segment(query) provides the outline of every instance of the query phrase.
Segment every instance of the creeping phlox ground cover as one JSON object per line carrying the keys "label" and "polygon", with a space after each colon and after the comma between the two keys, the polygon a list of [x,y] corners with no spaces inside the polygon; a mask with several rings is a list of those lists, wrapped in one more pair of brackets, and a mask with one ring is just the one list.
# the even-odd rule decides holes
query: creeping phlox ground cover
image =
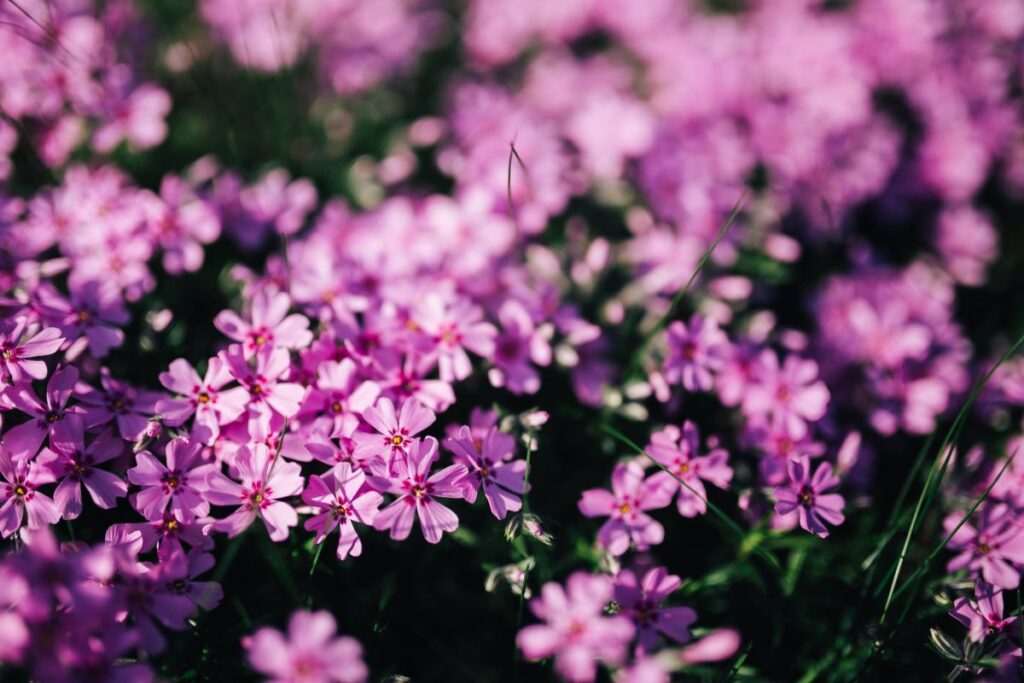
{"label": "creeping phlox ground cover", "polygon": [[0,25],[0,680],[50,682],[267,680],[297,683],[556,680],[649,683],[704,681],[1022,680],[1021,574],[1024,570],[1024,238],[1024,3],[1010,0],[2,0]]}

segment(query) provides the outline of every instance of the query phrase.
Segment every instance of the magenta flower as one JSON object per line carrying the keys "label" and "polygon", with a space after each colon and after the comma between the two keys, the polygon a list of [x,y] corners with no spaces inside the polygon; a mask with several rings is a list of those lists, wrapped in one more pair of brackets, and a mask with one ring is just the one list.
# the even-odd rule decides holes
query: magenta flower
{"label": "magenta flower", "polygon": [[[986,505],[980,515],[976,528],[965,523],[952,537],[948,545],[949,549],[960,553],[946,564],[948,571],[953,572],[966,568],[974,575],[997,587],[1010,590],[1015,589],[1020,581],[1020,572],[1024,564],[1024,535],[1016,515],[1006,504]],[[944,520],[947,533],[953,530],[960,519],[960,514],[951,514]]]}
{"label": "magenta flower", "polygon": [[598,661],[616,665],[624,659],[627,647],[635,632],[632,622],[625,615],[603,616],[604,608],[613,598],[613,586],[607,577],[577,572],[570,576],[564,589],[556,583],[548,583],[543,586],[540,597],[531,600],[530,607],[535,616],[547,623],[527,626],[520,631],[517,637],[517,644],[527,659],[538,660],[554,656],[556,669],[562,677],[575,683],[587,683],[594,680]]}
{"label": "magenta flower", "polygon": [[767,349],[759,358],[756,381],[749,385],[743,399],[743,411],[750,416],[766,416],[775,421],[783,423],[790,434],[800,437],[807,433],[807,423],[819,421],[826,413],[830,395],[824,383],[818,379],[818,364],[811,360],[805,360],[793,355],[788,356],[780,368],[777,354]]}
{"label": "magenta flower", "polygon": [[371,380],[360,381],[355,363],[347,358],[340,361],[323,361],[317,369],[316,381],[305,397],[299,416],[325,418],[330,426],[329,433],[332,437],[350,437],[359,425],[358,416],[368,409],[379,396],[381,389],[379,384]]}
{"label": "magenta flower", "polygon": [[29,420],[12,428],[4,435],[3,442],[11,452],[18,453],[36,452],[45,438],[49,436],[51,440],[56,430],[65,425],[70,417],[75,414],[76,409],[66,407],[79,376],[77,369],[69,365],[54,372],[47,383],[46,389],[45,404],[37,397],[29,384],[16,385],[14,389],[7,394],[16,407],[29,416]]}
{"label": "magenta flower", "polygon": [[244,321],[236,312],[225,310],[218,314],[214,320],[214,325],[224,334],[231,339],[241,343],[246,359],[251,357],[264,348],[300,349],[309,345],[314,337],[309,329],[309,320],[301,314],[287,315],[292,301],[284,291],[272,295],[262,288],[253,296],[250,314],[251,322]]}
{"label": "magenta flower", "polygon": [[840,494],[823,493],[840,485],[840,480],[833,475],[831,464],[821,462],[811,478],[809,457],[801,456],[788,462],[789,483],[775,489],[776,506],[775,510],[778,515],[788,515],[796,510],[800,526],[805,530],[825,539],[829,533],[824,523],[836,525],[843,523],[844,519],[842,512],[845,502]]}
{"label": "magenta flower", "polygon": [[536,326],[529,312],[523,304],[512,298],[503,304],[498,314],[502,327],[495,344],[493,360],[495,366],[489,372],[488,376],[492,385],[505,388],[516,394],[533,394],[540,388],[540,377],[533,365],[546,366],[551,363],[552,353],[549,341],[551,334],[550,326]]}
{"label": "magenta flower", "polygon": [[432,465],[438,458],[438,442],[433,436],[411,442],[407,452],[398,451],[387,476],[371,476],[371,484],[382,491],[396,495],[397,499],[378,513],[373,526],[379,530],[390,529],[390,537],[395,540],[405,540],[409,535],[413,525],[414,516],[419,519],[420,527],[425,539],[430,543],[438,543],[444,531],[451,532],[458,528],[459,521],[455,513],[438,502],[436,498],[463,498],[462,480],[466,475],[466,466],[457,464],[449,466],[432,475],[430,471]]}
{"label": "magenta flower", "polygon": [[127,141],[133,149],[144,149],[154,146],[163,140],[167,132],[167,126],[164,119],[171,108],[171,99],[167,92],[152,84],[144,83],[130,92],[126,92],[113,96],[108,115],[101,125],[93,132],[92,145],[97,152],[104,153],[111,152],[121,141]]}
{"label": "magenta flower", "polygon": [[127,494],[127,483],[113,473],[100,469],[98,465],[118,457],[122,451],[123,444],[109,429],[96,436],[86,447],[82,420],[77,416],[71,416],[52,436],[49,450],[44,448],[39,454],[37,462],[49,470],[52,476],[59,482],[54,492],[54,500],[62,518],[69,520],[77,518],[83,509],[82,488],[83,484],[96,506],[105,509],[112,509],[116,504],[117,499]]}
{"label": "magenta flower", "polygon": [[310,477],[306,488],[302,493],[302,500],[319,512],[305,522],[304,527],[307,531],[316,531],[316,544],[321,543],[335,528],[339,528],[338,560],[344,560],[348,555],[361,556],[362,545],[354,526],[356,522],[366,525],[372,525],[384,497],[375,491],[365,489],[366,477],[362,470],[353,468],[349,463],[341,463],[322,476],[314,475]]}
{"label": "magenta flower", "polygon": [[666,334],[667,354],[664,365],[665,380],[673,384],[681,382],[684,388],[689,392],[706,391],[713,387],[714,373],[722,367],[728,354],[729,343],[725,333],[720,330],[716,321],[711,318],[694,315],[688,325],[680,321],[673,322],[669,327]]}
{"label": "magenta flower", "polygon": [[[105,286],[96,281],[88,281],[70,288],[70,299],[66,299],[51,286],[41,286],[36,294],[43,319],[59,327],[63,335],[70,340],[79,340],[72,345],[73,349],[79,346],[79,342],[84,340],[92,356],[99,358],[106,356],[112,348],[120,347],[124,339],[124,333],[118,328],[129,323],[130,317],[124,306],[120,294],[115,287]],[[67,356],[74,356],[70,348]]]}
{"label": "magenta flower", "polygon": [[179,545],[163,545],[159,553],[162,579],[168,593],[187,599],[193,606],[193,614],[200,608],[208,612],[215,609],[223,598],[223,590],[218,582],[195,580],[214,566],[214,557],[198,547],[185,554]]}
{"label": "magenta flower", "polygon": [[206,497],[211,504],[220,506],[237,505],[238,509],[226,518],[216,521],[211,528],[235,536],[247,528],[258,518],[262,519],[272,540],[281,541],[288,539],[289,528],[299,523],[294,507],[280,499],[298,495],[302,491],[303,483],[300,465],[274,457],[264,444],[250,444],[239,449],[235,458],[235,464],[241,484],[233,481],[217,470],[208,473]]}
{"label": "magenta flower", "polygon": [[499,519],[504,519],[508,511],[519,511],[522,506],[521,496],[525,493],[525,480],[526,462],[522,460],[509,461],[514,452],[515,444],[514,438],[501,432],[495,427],[490,427],[481,444],[474,438],[469,426],[463,426],[457,436],[448,438],[444,444],[455,454],[455,462],[465,465],[468,471],[464,495],[467,501],[474,504],[479,489],[482,487],[492,514]]}
{"label": "magenta flower", "polygon": [[637,646],[640,653],[651,654],[660,640],[660,636],[664,636],[679,644],[688,642],[691,638],[689,627],[697,620],[695,611],[687,607],[661,607],[661,603],[683,584],[678,576],[668,574],[665,568],[657,567],[648,571],[641,581],[632,570],[624,570],[615,578],[614,595],[622,614],[631,618],[636,628]]}
{"label": "magenta flower", "polygon": [[248,364],[238,345],[234,345],[223,355],[233,376],[249,394],[247,405],[249,433],[253,439],[262,440],[269,435],[273,418],[290,418],[297,413],[306,391],[302,385],[282,380],[289,371],[291,364],[288,352],[280,348],[263,347],[256,355],[255,369]]}
{"label": "magenta flower", "polygon": [[119,432],[124,440],[134,441],[140,438],[146,431],[149,418],[154,414],[156,402],[162,397],[158,393],[137,389],[125,383],[113,379],[107,369],[103,368],[100,374],[101,389],[97,389],[80,382],[76,388],[76,395],[82,404],[85,427],[90,429],[104,425],[113,420],[117,425]]}
{"label": "magenta flower", "polygon": [[126,563],[120,569],[121,583],[115,585],[115,590],[119,593],[128,617],[132,620],[138,632],[141,650],[151,654],[158,654],[166,648],[166,639],[157,624],[175,631],[186,630],[186,620],[195,614],[195,606],[191,600],[174,589],[170,584],[180,578],[178,566],[164,562],[154,565],[147,563]]}
{"label": "magenta flower", "polygon": [[28,529],[34,529],[57,523],[60,518],[60,513],[52,500],[38,490],[39,487],[53,482],[54,478],[48,469],[32,458],[22,458],[14,459],[5,448],[0,447],[0,476],[5,482],[0,484],[0,536],[7,538],[20,528],[26,515]]}
{"label": "magenta flower", "polygon": [[171,173],[162,178],[159,197],[152,197],[153,201],[146,205],[149,213],[148,220],[155,238],[162,248],[162,264],[168,273],[179,274],[184,271],[193,272],[199,269],[203,262],[203,245],[214,241],[219,237],[221,229],[220,220],[217,214],[207,201],[197,196],[185,181]]}
{"label": "magenta flower", "polygon": [[193,367],[185,359],[177,359],[171,363],[167,372],[160,373],[159,380],[164,387],[183,396],[176,399],[160,399],[154,408],[166,424],[173,426],[181,425],[194,415],[196,424],[209,432],[209,441],[216,439],[220,432],[220,426],[234,421],[244,412],[249,399],[249,392],[243,387],[235,387],[224,390],[224,386],[233,380],[229,367],[223,357],[219,355],[210,359],[205,376],[202,380]]}
{"label": "magenta flower", "polygon": [[376,430],[378,434],[356,431],[350,436],[356,444],[353,457],[362,462],[379,455],[388,463],[408,450],[415,436],[431,425],[436,419],[435,414],[414,399],[405,400],[397,416],[392,400],[380,397],[375,405],[365,409],[362,417]]}
{"label": "magenta flower", "polygon": [[363,683],[369,672],[362,658],[362,648],[356,640],[350,637],[335,637],[337,623],[328,612],[295,611],[290,618],[287,637],[277,630],[266,627],[260,629],[242,642],[247,651],[250,665],[257,671],[270,677],[268,683]]}
{"label": "magenta flower", "polygon": [[18,320],[9,332],[0,331],[0,372],[12,381],[19,381],[25,379],[43,380],[47,374],[46,362],[36,359],[54,354],[58,351],[65,340],[59,329],[51,327],[43,329],[22,341],[28,326],[27,320],[23,318]]}
{"label": "magenta flower", "polygon": [[678,488],[677,508],[683,517],[694,517],[707,511],[707,493],[703,482],[707,481],[720,488],[727,489],[732,479],[733,471],[728,464],[728,452],[720,448],[713,449],[706,455],[698,456],[700,442],[698,430],[692,422],[686,421],[681,429],[671,426],[653,434],[647,452],[661,465],[668,470],[654,474],[651,479],[672,490]]}
{"label": "magenta flower", "polygon": [[492,324],[484,321],[482,311],[462,298],[447,305],[442,297],[432,296],[425,299],[415,312],[413,321],[429,339],[437,358],[439,375],[442,381],[451,382],[464,379],[472,373],[472,365],[467,350],[486,358],[494,353],[497,330]]}
{"label": "magenta flower", "polygon": [[957,598],[949,615],[968,628],[968,636],[972,641],[979,642],[990,636],[1010,633],[1017,621],[1017,617],[1004,617],[1004,604],[1003,591],[997,589],[983,580],[977,580],[974,599],[964,596]]}
{"label": "magenta flower", "polygon": [[602,489],[591,489],[584,491],[578,505],[580,512],[587,517],[609,517],[598,532],[598,541],[601,547],[616,556],[624,554],[632,544],[642,551],[662,542],[665,533],[662,525],[646,514],[646,510],[664,508],[670,503],[674,488],[665,485],[664,479],[656,476],[644,480],[644,467],[634,461],[617,464],[612,475],[612,492]]}
{"label": "magenta flower", "polygon": [[132,505],[148,520],[158,519],[167,508],[187,519],[204,516],[209,513],[209,504],[203,495],[207,475],[214,470],[215,465],[204,463],[201,457],[202,444],[195,440],[176,438],[168,443],[165,450],[166,466],[147,450],[136,455],[136,466],[127,471],[128,482],[144,488],[131,496]]}

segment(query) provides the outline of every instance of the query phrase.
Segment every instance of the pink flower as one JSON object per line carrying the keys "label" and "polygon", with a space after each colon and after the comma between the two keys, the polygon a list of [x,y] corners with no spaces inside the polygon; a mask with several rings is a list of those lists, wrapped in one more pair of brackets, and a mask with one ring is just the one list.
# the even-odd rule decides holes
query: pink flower
{"label": "pink flower", "polygon": [[687,326],[681,321],[672,322],[666,333],[667,353],[664,366],[665,379],[671,383],[682,383],[686,390],[692,392],[710,390],[713,385],[713,373],[722,367],[728,354],[729,343],[725,333],[720,330],[715,319],[694,315]]}
{"label": "pink flower", "polygon": [[247,528],[258,518],[262,519],[272,540],[281,541],[288,539],[289,529],[298,523],[297,513],[292,506],[280,499],[297,495],[302,491],[303,483],[300,465],[273,457],[269,449],[263,444],[250,444],[239,449],[234,462],[242,484],[236,483],[218,471],[211,471],[207,477],[207,500],[214,505],[239,505],[238,509],[228,517],[213,523],[212,528],[235,536]]}
{"label": "pink flower", "polygon": [[683,662],[691,665],[725,660],[733,656],[738,650],[741,643],[740,634],[732,629],[718,629],[706,635],[696,642],[681,650],[680,657]]}
{"label": "pink flower", "polygon": [[429,296],[414,312],[413,321],[429,339],[437,356],[438,368],[441,380],[448,382],[465,379],[472,373],[472,365],[467,350],[483,357],[489,357],[494,353],[497,331],[493,325],[484,321],[481,310],[464,299],[459,299],[448,304],[439,296]]}
{"label": "pink flower", "polygon": [[181,425],[194,415],[196,424],[209,432],[209,441],[216,439],[220,432],[220,426],[234,421],[244,412],[249,399],[249,393],[243,386],[222,390],[224,386],[233,380],[229,367],[223,357],[218,355],[210,359],[205,376],[202,380],[193,367],[184,358],[172,361],[167,372],[160,373],[159,380],[164,387],[185,397],[177,399],[163,399],[157,402],[155,408],[166,424],[173,426]]}
{"label": "pink flower", "polygon": [[78,416],[74,416],[56,431],[51,439],[50,449],[43,449],[38,456],[39,464],[47,468],[55,479],[60,480],[54,493],[54,500],[61,515],[68,520],[77,518],[83,509],[82,496],[83,484],[94,502],[99,508],[110,509],[114,507],[118,498],[125,496],[128,488],[126,482],[112,473],[96,466],[113,459],[121,454],[123,444],[109,429],[96,436],[86,447],[82,422]]}
{"label": "pink flower", "polygon": [[48,373],[45,361],[32,359],[52,355],[58,351],[65,340],[59,329],[50,327],[42,330],[21,341],[27,327],[27,321],[21,318],[10,332],[5,333],[0,330],[0,373],[13,381],[28,379],[44,379]]}
{"label": "pink flower", "polygon": [[79,382],[76,388],[76,395],[82,404],[85,427],[89,429],[107,424],[112,420],[116,421],[119,432],[124,440],[135,441],[146,431],[148,420],[154,413],[156,402],[162,397],[158,393],[137,389],[125,383],[113,379],[107,369],[103,368],[100,374],[101,390]]}
{"label": "pink flower", "polygon": [[508,511],[519,511],[523,505],[520,497],[524,494],[526,462],[522,460],[508,461],[514,453],[515,441],[511,436],[501,432],[495,427],[490,428],[481,442],[474,438],[469,426],[463,426],[456,437],[449,437],[444,444],[455,454],[455,462],[465,465],[468,471],[464,494],[467,501],[472,503],[476,500],[478,489],[482,487],[492,514],[499,519],[504,519]]}
{"label": "pink flower", "polygon": [[[70,299],[66,300],[51,286],[41,286],[36,294],[43,319],[59,327],[63,335],[70,340],[80,340],[72,346],[77,349],[81,341],[87,342],[90,353],[97,358],[105,357],[112,348],[118,347],[123,343],[124,333],[118,328],[129,322],[130,318],[124,307],[120,294],[115,287],[101,284],[96,281],[87,281],[76,286],[71,286]],[[68,357],[72,357],[72,349],[68,349]]]}
{"label": "pink flower", "polygon": [[545,326],[537,327],[525,306],[517,300],[508,300],[502,306],[498,314],[502,329],[496,341],[493,361],[495,365],[488,373],[491,384],[497,387],[505,387],[510,391],[517,394],[529,394],[536,393],[540,387],[540,378],[533,365],[546,366],[551,363],[552,353],[549,341],[551,333],[549,328]]}
{"label": "pink flower", "polygon": [[280,292],[272,294],[261,288],[253,297],[250,313],[251,322],[244,321],[236,312],[224,310],[215,317],[214,324],[221,332],[231,339],[241,343],[246,359],[251,357],[264,348],[300,349],[309,345],[314,337],[309,329],[309,320],[300,314],[287,315],[291,304],[290,298],[286,293]]}
{"label": "pink flower", "polygon": [[390,537],[395,540],[405,540],[411,532],[414,516],[419,519],[420,527],[425,539],[430,543],[438,543],[444,531],[451,532],[458,528],[459,521],[455,513],[438,502],[436,498],[463,498],[462,478],[466,476],[465,465],[451,465],[430,476],[430,467],[438,458],[438,441],[431,436],[421,440],[415,440],[409,446],[407,452],[397,451],[388,475],[371,477],[371,484],[382,491],[396,495],[397,499],[378,513],[373,526],[379,530],[390,529]]}
{"label": "pink flower", "polygon": [[201,267],[204,255],[202,245],[215,241],[220,234],[221,227],[219,217],[206,200],[196,196],[186,182],[174,175],[168,174],[162,179],[159,197],[155,197],[146,207],[149,213],[148,220],[155,238],[162,248],[162,264],[168,273],[179,274],[184,271],[195,272]]}
{"label": "pink flower", "polygon": [[569,577],[565,590],[557,583],[548,583],[543,586],[540,597],[531,600],[530,607],[535,616],[547,623],[528,626],[522,629],[517,636],[517,644],[527,659],[538,660],[556,656],[555,669],[566,679],[575,683],[585,683],[595,680],[597,661],[618,665],[624,658],[628,644],[634,635],[634,627],[629,618],[621,615],[606,617],[602,612],[613,596],[611,581],[606,577],[577,572]]}
{"label": "pink flower", "polygon": [[365,489],[366,478],[363,470],[355,469],[348,463],[340,463],[323,476],[314,475],[310,477],[306,488],[302,493],[302,501],[320,511],[305,522],[304,527],[307,531],[316,531],[316,544],[321,543],[335,528],[339,528],[338,560],[344,560],[348,555],[361,556],[362,545],[354,526],[356,522],[366,525],[373,524],[383,497],[375,491]]}
{"label": "pink flower", "polygon": [[614,595],[622,613],[633,620],[637,633],[637,647],[641,653],[652,654],[662,635],[680,644],[688,642],[692,637],[688,627],[696,621],[696,612],[689,607],[660,607],[661,603],[683,584],[678,576],[669,575],[664,567],[657,567],[648,571],[641,581],[632,570],[624,570],[615,578]]}
{"label": "pink flower", "polygon": [[[1011,590],[1016,588],[1020,581],[1020,568],[1024,566],[1024,534],[1013,511],[1003,503],[984,506],[977,523],[977,528],[965,523],[953,536],[948,545],[949,549],[960,553],[947,564],[948,571],[954,572],[967,567],[975,576],[979,576],[986,582],[1000,588]],[[953,530],[960,519],[961,515],[953,513],[944,521],[947,533]]]}
{"label": "pink flower", "polygon": [[818,364],[811,360],[805,360],[793,355],[788,356],[780,368],[777,354],[767,349],[760,356],[757,371],[756,381],[748,387],[743,400],[743,411],[752,416],[766,416],[785,425],[789,433],[797,437],[803,436],[807,431],[807,422],[816,422],[826,414],[830,396],[828,389],[818,377]]}
{"label": "pink flower", "polygon": [[609,517],[598,532],[598,543],[606,550],[616,556],[624,554],[632,544],[641,551],[660,543],[664,537],[664,528],[644,511],[666,507],[671,500],[673,489],[665,484],[663,479],[655,476],[645,480],[643,467],[634,461],[617,464],[612,475],[612,492],[602,489],[585,490],[577,506],[585,517]]}
{"label": "pink flower", "polygon": [[224,355],[232,375],[245,389],[249,395],[247,406],[250,437],[261,441],[269,435],[272,418],[290,418],[297,413],[306,390],[301,384],[281,381],[291,368],[289,355],[285,349],[264,347],[257,353],[255,368],[249,366],[238,345],[232,345]]}
{"label": "pink flower", "polygon": [[829,533],[824,523],[835,525],[843,523],[844,519],[842,512],[845,503],[843,498],[838,494],[823,493],[840,485],[839,479],[833,475],[831,464],[821,462],[811,478],[809,457],[804,456],[788,461],[789,483],[775,489],[776,506],[775,510],[778,515],[788,515],[796,510],[800,526],[805,530],[825,539]]}
{"label": "pink flower", "polygon": [[31,457],[14,459],[5,448],[0,447],[0,475],[6,483],[0,483],[0,536],[7,538],[20,528],[27,514],[27,528],[34,529],[54,524],[60,519],[60,515],[53,501],[38,490],[40,486],[54,482],[54,478],[49,470]]}
{"label": "pink flower", "polygon": [[148,520],[158,519],[167,508],[187,519],[204,516],[209,513],[209,504],[204,496],[206,478],[210,472],[214,471],[215,465],[204,463],[201,458],[202,444],[197,441],[178,438],[169,442],[165,449],[166,466],[148,451],[139,452],[136,457],[137,465],[127,471],[128,482],[144,488],[131,496],[132,505]]}
{"label": "pink flower", "polygon": [[698,456],[700,442],[698,430],[692,422],[686,421],[681,430],[671,426],[653,434],[647,451],[656,461],[667,469],[653,475],[651,479],[671,489],[678,488],[677,508],[683,517],[694,517],[707,511],[707,495],[703,482],[707,481],[722,489],[728,489],[733,475],[732,469],[728,464],[728,454],[724,449],[716,448],[706,455]]}
{"label": "pink flower", "polygon": [[323,361],[317,369],[316,381],[307,394],[299,413],[300,417],[310,417],[325,418],[330,426],[329,433],[331,437],[350,437],[359,425],[358,415],[367,410],[380,394],[381,388],[376,382],[368,380],[360,381],[356,364],[350,359],[346,358],[339,361]]}
{"label": "pink flower", "polygon": [[37,398],[30,384],[23,384],[10,391],[8,395],[13,404],[30,417],[28,421],[14,427],[4,435],[3,442],[11,452],[18,453],[36,452],[46,437],[50,437],[76,413],[76,409],[66,407],[79,375],[76,368],[70,366],[54,371],[47,384],[45,405]]}
{"label": "pink flower", "polygon": [[141,85],[126,95],[112,94],[111,99],[117,103],[112,107],[107,119],[93,133],[92,144],[96,152],[105,153],[112,151],[122,140],[126,140],[134,149],[145,149],[159,144],[166,136],[167,126],[164,120],[171,108],[171,98],[165,91],[154,85],[146,83]]}
{"label": "pink flower", "polygon": [[257,671],[270,677],[269,683],[360,683],[366,680],[369,671],[362,659],[362,648],[356,640],[350,637],[335,637],[337,623],[328,612],[295,611],[290,618],[287,637],[277,630],[264,627],[242,642],[248,653],[249,664]]}
{"label": "pink flower", "polygon": [[374,406],[367,408],[363,411],[363,418],[376,430],[377,434],[358,431],[351,435],[356,445],[353,456],[358,462],[379,456],[389,463],[396,457],[406,452],[412,443],[414,437],[432,424],[436,418],[435,414],[414,399],[406,399],[397,415],[392,401],[387,398],[380,398]]}
{"label": "pink flower", "polygon": [[975,642],[980,642],[989,636],[1008,633],[1017,621],[1017,617],[1004,617],[1004,606],[1003,591],[998,589],[982,580],[977,580],[974,600],[965,596],[957,598],[949,615],[968,628],[968,637]]}

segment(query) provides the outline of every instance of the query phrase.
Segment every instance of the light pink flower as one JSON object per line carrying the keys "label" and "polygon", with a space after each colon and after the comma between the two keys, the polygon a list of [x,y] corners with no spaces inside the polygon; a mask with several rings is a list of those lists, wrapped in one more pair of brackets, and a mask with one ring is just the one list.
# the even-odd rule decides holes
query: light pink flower
{"label": "light pink flower", "polygon": [[13,381],[28,379],[42,380],[47,376],[47,369],[45,361],[35,359],[56,354],[65,340],[59,329],[51,327],[42,329],[23,340],[28,322],[22,318],[9,333],[0,332],[0,372]]}
{"label": "light pink flower", "polygon": [[290,298],[285,292],[270,293],[261,288],[253,297],[250,312],[251,322],[245,320],[233,311],[225,310],[218,314],[214,320],[214,325],[224,334],[231,339],[241,343],[246,359],[251,357],[264,348],[300,349],[309,345],[314,337],[309,329],[309,320],[301,314],[287,314],[291,304]]}
{"label": "light pink flower", "polygon": [[165,450],[166,465],[148,451],[139,452],[136,457],[137,465],[126,472],[130,483],[144,488],[131,496],[132,503],[143,516],[150,520],[158,519],[169,506],[171,510],[186,519],[206,516],[209,512],[209,504],[204,496],[206,477],[215,470],[216,465],[204,463],[201,457],[202,444],[195,440],[176,438],[169,442]]}
{"label": "light pink flower", "polygon": [[595,679],[598,661],[616,665],[623,660],[628,644],[634,635],[634,627],[629,618],[621,615],[609,617],[603,615],[605,606],[613,599],[613,589],[609,578],[577,572],[570,576],[564,589],[556,583],[548,583],[543,586],[540,597],[531,600],[530,607],[535,616],[547,623],[528,626],[519,631],[516,642],[526,658],[536,660],[556,656],[555,669],[567,680],[576,683],[587,683]]}
{"label": "light pink flower", "polygon": [[438,502],[436,498],[463,498],[462,480],[466,475],[465,465],[451,465],[432,475],[429,470],[438,457],[438,441],[431,436],[421,440],[415,440],[408,447],[408,452],[397,451],[388,476],[371,476],[371,484],[380,490],[398,496],[393,502],[377,514],[373,527],[379,530],[390,529],[391,539],[404,541],[409,535],[413,525],[414,517],[419,519],[420,527],[425,539],[430,543],[439,543],[444,531],[451,532],[458,528],[459,521],[455,513]]}
{"label": "light pink flower", "polygon": [[211,504],[221,506],[238,505],[238,509],[228,517],[215,522],[211,528],[235,536],[247,528],[258,518],[262,519],[273,541],[287,540],[290,528],[298,523],[297,513],[293,507],[280,499],[298,495],[302,491],[303,483],[300,465],[274,457],[264,444],[250,444],[239,449],[234,461],[241,483],[237,483],[218,471],[210,472],[206,480],[207,489],[206,496]]}
{"label": "light pink flower", "polygon": [[606,550],[616,556],[624,554],[632,544],[641,551],[662,542],[665,533],[662,526],[644,511],[666,507],[670,502],[674,490],[659,477],[644,478],[644,469],[638,462],[631,461],[617,464],[612,475],[612,492],[602,489],[591,489],[584,491],[578,505],[580,512],[587,517],[609,517],[598,532],[598,543]]}
{"label": "light pink flower", "polygon": [[457,436],[448,438],[444,444],[455,454],[455,462],[465,465],[468,471],[466,479],[465,498],[470,503],[475,502],[478,490],[482,487],[492,514],[499,519],[504,519],[508,511],[519,511],[522,506],[521,496],[525,493],[525,482],[526,462],[522,460],[510,460],[514,452],[515,444],[514,438],[501,432],[495,427],[491,427],[481,442],[474,438],[469,426],[463,426]]}
{"label": "light pink flower", "polygon": [[96,466],[121,455],[123,444],[109,428],[97,436],[86,447],[82,422],[78,416],[74,416],[56,431],[51,439],[50,449],[43,449],[38,456],[38,463],[47,468],[59,483],[54,493],[54,500],[62,516],[68,520],[77,518],[83,509],[82,492],[83,484],[96,506],[105,509],[112,509],[116,504],[117,499],[126,495],[128,487],[126,481],[111,473]]}
{"label": "light pink flower", "polygon": [[244,412],[249,399],[249,391],[243,387],[235,387],[224,390],[224,386],[233,380],[229,366],[221,355],[210,358],[205,376],[201,380],[195,369],[185,359],[177,359],[171,362],[168,371],[160,373],[159,380],[164,387],[184,397],[176,399],[163,399],[157,402],[155,408],[166,424],[173,426],[181,425],[194,415],[196,424],[209,432],[209,441],[216,439],[220,432],[220,426],[234,421]]}
{"label": "light pink flower", "polygon": [[656,461],[667,469],[653,475],[651,479],[672,490],[678,489],[677,508],[683,517],[694,517],[707,511],[707,493],[703,482],[707,481],[720,488],[727,489],[734,473],[728,462],[728,452],[721,448],[714,448],[708,454],[699,456],[700,442],[698,430],[692,422],[686,421],[681,429],[671,426],[653,434],[647,451]]}
{"label": "light pink flower", "polygon": [[383,498],[378,492],[365,489],[366,478],[364,472],[346,462],[339,464],[322,476],[314,475],[310,477],[306,488],[302,493],[302,501],[313,507],[316,514],[305,522],[304,527],[307,531],[316,531],[316,544],[321,543],[335,528],[339,528],[338,559],[343,561],[348,555],[361,556],[362,544],[354,526],[355,522],[372,526]]}
{"label": "light pink flower", "polygon": [[435,414],[414,399],[408,399],[401,405],[400,412],[396,414],[394,403],[388,398],[380,398],[375,405],[365,409],[362,418],[376,430],[377,434],[359,431],[354,432],[351,436],[356,445],[353,457],[359,461],[364,461],[374,457],[382,457],[388,464],[396,457],[408,450],[414,437],[432,424],[436,418]]}
{"label": "light pink flower", "polygon": [[52,500],[38,490],[40,486],[52,483],[55,479],[49,470],[32,457],[14,459],[5,448],[0,447],[0,476],[4,481],[0,486],[0,536],[7,538],[18,530],[22,525],[27,514],[27,528],[34,529],[57,523],[60,518],[60,513]]}
{"label": "light pink flower", "polygon": [[336,625],[334,618],[327,612],[295,611],[290,618],[287,637],[277,630],[267,627],[261,629],[242,642],[248,653],[249,664],[257,671],[270,677],[268,683],[361,683],[367,679],[368,671],[362,659],[362,648],[356,640],[350,637],[335,637]]}

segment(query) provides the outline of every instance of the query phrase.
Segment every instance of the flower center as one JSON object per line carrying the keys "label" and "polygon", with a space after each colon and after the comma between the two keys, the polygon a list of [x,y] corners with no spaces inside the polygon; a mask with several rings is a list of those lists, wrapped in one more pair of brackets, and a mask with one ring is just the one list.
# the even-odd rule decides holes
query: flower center
{"label": "flower center", "polygon": [[48,423],[53,424],[59,420],[59,415],[55,412],[51,412],[47,414],[46,418]]}
{"label": "flower center", "polygon": [[623,514],[629,514],[632,509],[631,505],[628,503],[624,503],[619,506],[619,511]]}
{"label": "flower center", "polygon": [[405,441],[401,435],[396,434],[391,437],[391,444],[395,446],[400,446]]}
{"label": "flower center", "polygon": [[14,491],[15,495],[19,497],[24,497],[28,492],[27,488],[20,484],[15,486]]}
{"label": "flower center", "polygon": [[83,310],[77,313],[77,317],[80,322],[87,322],[91,317],[88,312]]}
{"label": "flower center", "polygon": [[342,412],[342,406],[340,402],[336,401],[334,402],[333,402],[331,406],[331,410],[336,413],[338,413]]}
{"label": "flower center", "polygon": [[258,384],[253,384],[249,390],[251,395],[258,396],[262,394],[263,390],[262,386]]}
{"label": "flower center", "polygon": [[986,555],[990,553],[992,549],[989,544],[983,542],[978,545],[978,552],[983,555]]}
{"label": "flower center", "polygon": [[201,392],[198,396],[197,399],[199,403],[205,404],[209,402],[210,398],[209,394],[205,392]]}
{"label": "flower center", "polygon": [[254,345],[261,346],[266,343],[266,339],[264,335],[260,334],[254,338]]}
{"label": "flower center", "polygon": [[806,486],[800,490],[799,495],[799,500],[801,505],[809,507],[813,504],[815,496],[813,490]]}
{"label": "flower center", "polygon": [[422,498],[426,493],[425,489],[422,486],[414,485],[411,490],[412,495],[417,498]]}
{"label": "flower center", "polygon": [[690,464],[685,462],[678,465],[677,471],[681,474],[685,474],[689,472],[690,468]]}

